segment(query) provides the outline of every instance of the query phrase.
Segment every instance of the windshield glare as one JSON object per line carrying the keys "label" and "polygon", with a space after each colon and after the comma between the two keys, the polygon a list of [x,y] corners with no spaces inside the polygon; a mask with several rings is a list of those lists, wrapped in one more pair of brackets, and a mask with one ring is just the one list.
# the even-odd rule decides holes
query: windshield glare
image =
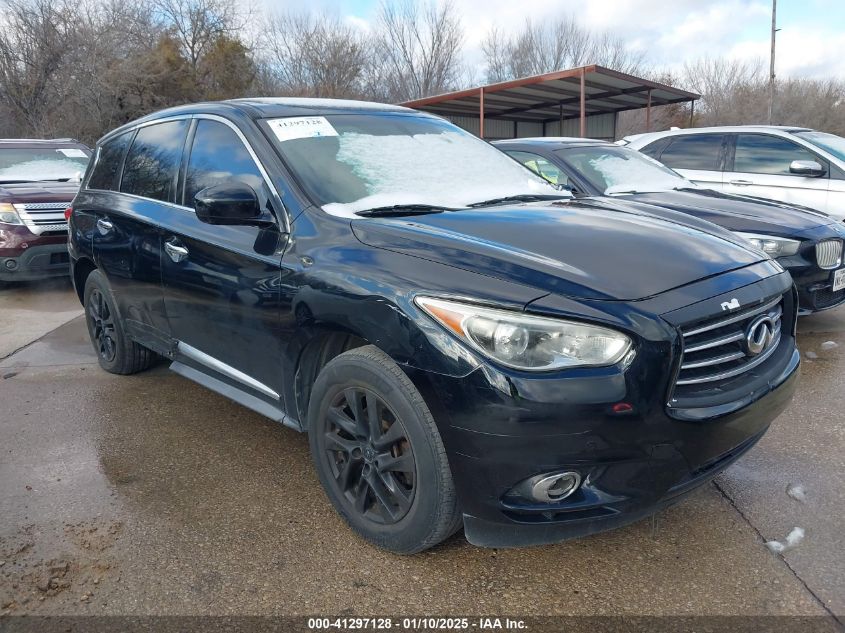
{"label": "windshield glare", "polygon": [[809,132],[796,132],[795,135],[816,146],[828,152],[840,160],[845,161],[845,138],[836,135],[820,132],[813,131]]}
{"label": "windshield glare", "polygon": [[692,183],[653,159],[632,149],[614,146],[591,146],[559,150],[558,154],[595,187],[606,195],[655,192],[694,187]]}
{"label": "windshield glare", "polygon": [[410,204],[421,204],[449,208],[462,207],[493,198],[527,194],[566,195],[495,148],[445,120],[414,114],[381,113],[377,114],[340,114],[321,117],[294,117],[266,120],[273,141],[306,190],[325,211],[334,215],[356,217],[356,212],[379,207]]}
{"label": "windshield glare", "polygon": [[90,157],[87,152],[78,148],[0,148],[0,181],[33,181],[56,180],[78,180],[86,168]]}

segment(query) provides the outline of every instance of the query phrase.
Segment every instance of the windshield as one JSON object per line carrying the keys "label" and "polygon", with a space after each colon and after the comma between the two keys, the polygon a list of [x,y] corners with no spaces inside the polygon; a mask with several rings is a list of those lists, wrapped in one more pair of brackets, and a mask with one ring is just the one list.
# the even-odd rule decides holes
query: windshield
{"label": "windshield", "polygon": [[566,195],[495,148],[446,121],[427,116],[392,113],[342,114],[312,117],[294,117],[267,120],[273,141],[306,190],[325,211],[334,215],[356,217],[356,212],[382,207],[401,205],[429,205],[447,208],[463,207],[486,200],[530,194],[564,196]]}
{"label": "windshield", "polygon": [[796,132],[795,135],[820,148],[828,152],[840,160],[845,161],[845,138],[832,134],[813,131],[808,132]]}
{"label": "windshield", "polygon": [[0,182],[19,181],[78,180],[86,169],[90,156],[87,151],[80,148],[0,148]]}
{"label": "windshield", "polygon": [[691,188],[695,185],[668,168],[640,152],[624,147],[600,145],[596,146],[574,147],[556,152],[594,187],[608,195],[628,193],[642,193]]}

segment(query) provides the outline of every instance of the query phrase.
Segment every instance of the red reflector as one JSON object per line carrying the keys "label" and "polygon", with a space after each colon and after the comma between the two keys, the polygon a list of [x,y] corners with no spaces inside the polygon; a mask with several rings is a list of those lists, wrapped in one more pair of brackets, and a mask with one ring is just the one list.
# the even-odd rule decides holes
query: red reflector
{"label": "red reflector", "polygon": [[68,207],[64,212],[64,217],[66,221],[69,220],[73,210],[72,207]]}
{"label": "red reflector", "polygon": [[618,414],[625,413],[633,411],[633,406],[628,403],[623,402],[615,404],[612,408],[613,412]]}

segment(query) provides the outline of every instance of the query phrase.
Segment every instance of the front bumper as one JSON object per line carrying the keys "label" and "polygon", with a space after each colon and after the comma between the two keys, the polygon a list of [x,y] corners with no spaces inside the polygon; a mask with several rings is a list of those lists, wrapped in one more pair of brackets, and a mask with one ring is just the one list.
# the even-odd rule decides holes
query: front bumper
{"label": "front bumper", "polygon": [[[482,369],[461,380],[430,376],[434,390],[463,402],[463,412],[473,408],[478,419],[487,417],[492,426],[514,425],[513,434],[489,433],[460,427],[463,413],[459,410],[449,426],[441,429],[463,512],[466,538],[474,544],[487,547],[513,547],[551,543],[616,528],[650,515],[710,480],[751,448],[788,404],[796,388],[800,355],[794,349],[777,385],[746,407],[729,415],[689,423],[670,418],[662,411],[614,413],[611,402],[572,406],[562,402],[542,414],[547,405],[513,401],[508,406],[481,384],[486,381]],[[518,483],[536,474],[575,469],[585,481],[578,491],[557,504],[542,504],[508,495]],[[551,425],[558,427],[558,434],[547,434]]]}
{"label": "front bumper", "polygon": [[12,255],[0,255],[0,281],[6,282],[31,281],[49,278],[67,276],[70,272],[68,251],[66,242],[55,244],[45,244],[33,245]]}
{"label": "front bumper", "polygon": [[816,267],[808,269],[801,269],[787,268],[795,282],[799,295],[800,314],[804,315],[823,310],[834,308],[845,303],[845,289],[832,290],[834,270],[823,270]]}

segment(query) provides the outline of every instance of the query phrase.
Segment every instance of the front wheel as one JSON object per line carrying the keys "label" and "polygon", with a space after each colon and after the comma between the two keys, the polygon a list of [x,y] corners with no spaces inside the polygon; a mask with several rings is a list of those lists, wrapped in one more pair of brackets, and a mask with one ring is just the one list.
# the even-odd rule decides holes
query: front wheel
{"label": "front wheel", "polygon": [[330,361],[319,374],[312,391],[309,409],[309,432],[312,457],[325,492],[334,506],[352,528],[368,541],[395,553],[410,554],[432,547],[460,528],[461,517],[443,443],[431,414],[420,393],[400,368],[382,352],[372,345],[347,351]]}
{"label": "front wheel", "polygon": [[150,367],[156,358],[154,352],[129,339],[124,330],[122,323],[115,307],[111,292],[104,276],[95,269],[87,277],[84,289],[84,310],[90,338],[97,355],[100,366],[107,372],[124,375],[136,373]]}

